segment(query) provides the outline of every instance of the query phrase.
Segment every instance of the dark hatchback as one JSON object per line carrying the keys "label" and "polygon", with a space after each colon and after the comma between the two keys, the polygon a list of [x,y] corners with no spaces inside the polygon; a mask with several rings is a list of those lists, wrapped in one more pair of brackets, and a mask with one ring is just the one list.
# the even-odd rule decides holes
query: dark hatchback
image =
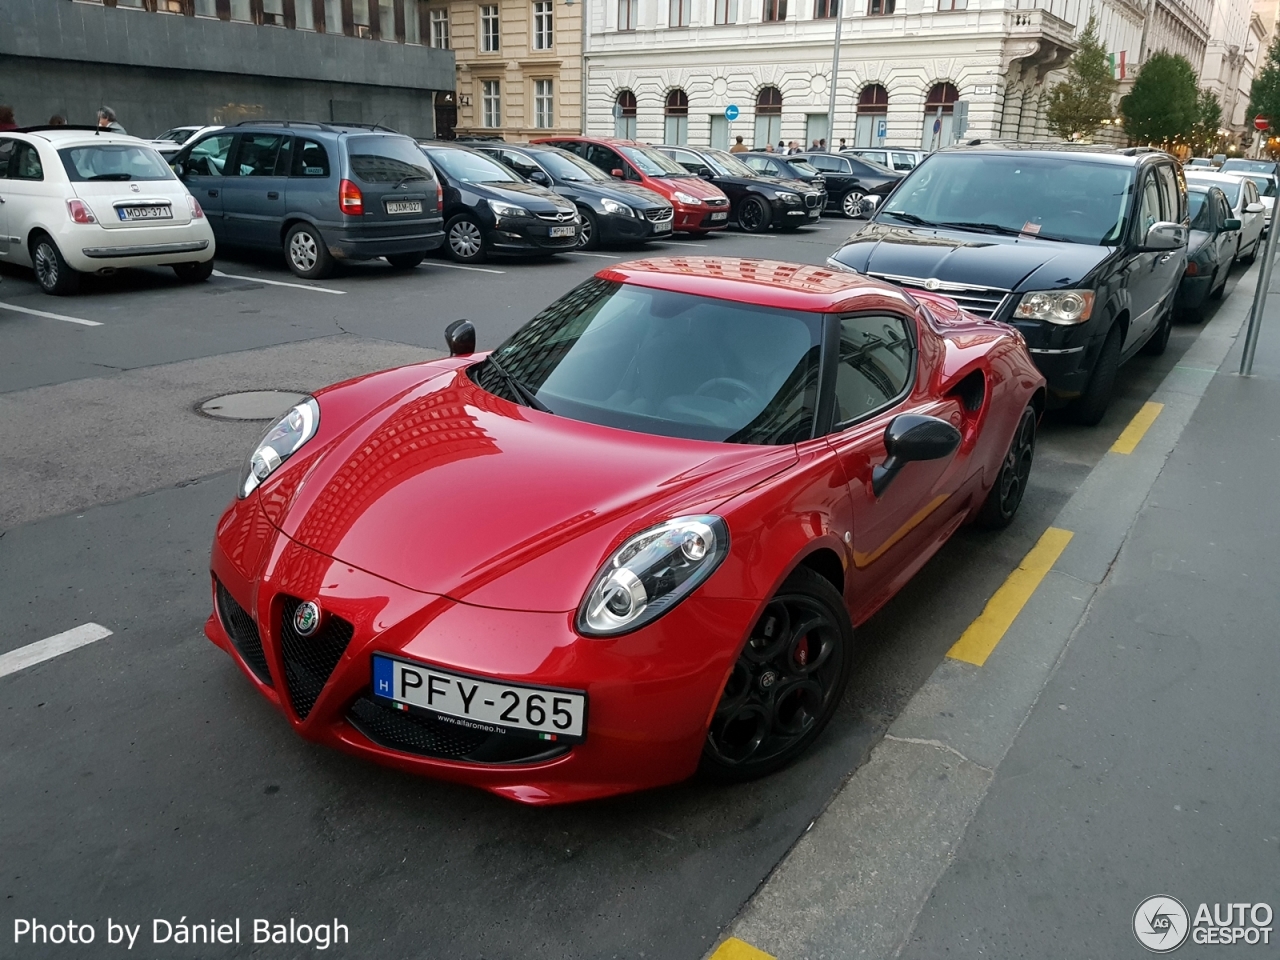
{"label": "dark hatchback", "polygon": [[1187,194],[1190,222],[1187,262],[1178,290],[1177,305],[1180,314],[1194,322],[1202,320],[1206,300],[1221,298],[1238,249],[1241,221],[1234,217],[1229,200],[1219,187],[1193,181],[1189,186]]}
{"label": "dark hatchback", "polygon": [[185,145],[170,164],[203,207],[219,245],[283,249],[288,266],[300,277],[314,279],[329,275],[336,260],[367,260],[384,256],[394,267],[412,267],[443,242],[440,188],[429,164],[425,163],[413,139],[379,127],[344,124],[250,121],[210,133]]}
{"label": "dark hatchback", "polygon": [[863,216],[866,211],[864,201],[873,197],[878,204],[903,180],[903,175],[849,154],[826,152],[805,152],[791,158],[804,160],[824,175],[828,201],[828,208],[851,219]]}
{"label": "dark hatchback", "polygon": [[444,187],[445,249],[451,258],[461,263],[481,262],[491,253],[522,255],[548,255],[578,247],[580,222],[576,206],[548,188],[528,182],[499,161],[475,148],[437,142],[420,142],[420,146],[436,170]]}
{"label": "dark hatchback", "polygon": [[630,244],[671,236],[674,208],[662,196],[644,187],[619,181],[569,151],[546,145],[514,145],[502,143],[475,143],[475,148],[499,160],[526,180],[548,188],[576,205],[581,219],[579,241],[583,249],[594,249],[602,243]]}
{"label": "dark hatchback", "polygon": [[1186,262],[1186,185],[1178,162],[1169,154],[1144,148],[1111,151],[1104,147],[1073,150],[1058,144],[1047,146],[993,144],[940,150],[915,169],[873,216],[831,257],[830,264],[888,280],[904,287],[942,292],[974,314],[1011,323],[1022,332],[1058,406],[1071,402],[1081,423],[1097,424],[1110,401],[1118,366],[1141,349],[1162,353],[1169,335],[1174,297]]}
{"label": "dark hatchback", "polygon": [[720,188],[730,200],[730,219],[749,232],[760,232],[773,228],[790,230],[819,220],[826,205],[826,193],[797,180],[783,179],[758,173],[729,152],[711,149],[697,149],[684,146],[661,145],[655,148],[696,176]]}

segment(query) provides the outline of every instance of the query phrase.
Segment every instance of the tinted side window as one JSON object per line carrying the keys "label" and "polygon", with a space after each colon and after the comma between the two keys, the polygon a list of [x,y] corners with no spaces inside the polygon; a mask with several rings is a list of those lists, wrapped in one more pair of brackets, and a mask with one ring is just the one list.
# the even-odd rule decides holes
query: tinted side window
{"label": "tinted side window", "polygon": [[262,134],[246,134],[241,136],[237,157],[235,173],[240,176],[270,176],[274,174],[276,162],[284,138],[278,135]]}
{"label": "tinted side window", "polygon": [[695,154],[686,150],[666,150],[664,153],[691,173],[696,173],[701,167],[705,166],[704,162]]}
{"label": "tinted side window", "polygon": [[194,145],[188,157],[186,166],[189,173],[199,176],[224,176],[225,167],[234,138],[233,134],[222,134],[206,138]]}
{"label": "tinted side window", "polygon": [[1162,218],[1160,191],[1154,174],[1149,172],[1143,178],[1140,198],[1138,219],[1139,239],[1145,237],[1151,226]]}
{"label": "tinted side window", "polygon": [[758,172],[765,173],[772,173],[770,162],[766,159],[761,157],[748,157],[743,161],[752,169]]}
{"label": "tinted side window", "polygon": [[497,151],[497,158],[523,177],[529,178],[531,174],[541,170],[538,164],[521,154],[508,150]]}
{"label": "tinted side window", "polygon": [[330,166],[328,154],[324,146],[316,141],[308,139],[299,138],[294,152],[291,175],[295,177],[308,177],[327,178],[330,174]]}
{"label": "tinted side window", "polygon": [[842,320],[839,345],[839,360],[836,377],[836,419],[839,424],[849,423],[883,407],[903,394],[910,382],[914,352],[908,321],[900,317],[887,315],[852,316]]}
{"label": "tinted side window", "polygon": [[0,180],[7,177],[11,160],[15,154],[15,149],[18,142],[14,140],[5,138],[0,140]]}
{"label": "tinted side window", "polygon": [[43,180],[43,170],[38,153],[32,145],[19,142],[9,165],[9,179],[36,180]]}
{"label": "tinted side window", "polygon": [[843,172],[844,168],[839,158],[821,155],[815,155],[810,157],[806,158],[813,166],[822,171],[827,172]]}
{"label": "tinted side window", "polygon": [[1168,221],[1181,222],[1181,214],[1180,193],[1173,168],[1167,165],[1163,165],[1157,168],[1157,175],[1164,206],[1164,219]]}

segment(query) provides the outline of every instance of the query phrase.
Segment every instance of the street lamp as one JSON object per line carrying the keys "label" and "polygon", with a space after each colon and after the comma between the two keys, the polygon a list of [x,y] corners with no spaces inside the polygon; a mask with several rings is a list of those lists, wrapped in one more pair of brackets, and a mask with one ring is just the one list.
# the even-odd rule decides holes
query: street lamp
{"label": "street lamp", "polygon": [[834,136],[834,124],[836,104],[836,91],[838,76],[842,22],[841,0],[828,0],[835,4],[835,32],[832,63],[832,68],[830,80],[827,140],[828,147],[832,148],[836,142]]}

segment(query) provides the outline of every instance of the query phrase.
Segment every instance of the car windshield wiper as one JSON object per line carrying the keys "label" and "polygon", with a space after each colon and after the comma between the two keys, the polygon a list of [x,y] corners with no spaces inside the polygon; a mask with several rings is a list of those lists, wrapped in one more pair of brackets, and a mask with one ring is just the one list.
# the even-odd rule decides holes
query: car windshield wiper
{"label": "car windshield wiper", "polygon": [[431,179],[431,177],[420,174],[411,174],[403,177],[398,181],[392,189],[397,189],[405,183],[410,181],[419,180],[425,181]]}
{"label": "car windshield wiper", "polygon": [[127,173],[108,173],[95,175],[87,178],[90,181],[128,181],[132,179],[132,175]]}
{"label": "car windshield wiper", "polygon": [[884,211],[886,216],[890,216],[907,223],[918,226],[937,226],[939,225],[912,214],[895,211]]}
{"label": "car windshield wiper", "polygon": [[937,226],[959,229],[979,230],[985,232],[1008,236],[1021,237],[1025,236],[1034,238],[1061,242],[1061,238],[1049,235],[1012,228],[999,224],[979,222],[941,222]]}
{"label": "car windshield wiper", "polygon": [[538,399],[533,390],[505,370],[491,354],[487,361],[488,365],[503,379],[515,395],[519,398],[528,406],[545,413],[553,413],[543,402]]}

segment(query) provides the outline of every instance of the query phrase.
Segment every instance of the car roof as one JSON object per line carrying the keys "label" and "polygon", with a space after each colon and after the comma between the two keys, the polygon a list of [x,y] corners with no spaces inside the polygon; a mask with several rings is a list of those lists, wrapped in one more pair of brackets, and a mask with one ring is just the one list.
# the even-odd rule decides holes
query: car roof
{"label": "car roof", "polygon": [[1212,172],[1186,171],[1187,180],[1195,179],[1204,182],[1225,182],[1235,184],[1241,183],[1246,177],[1247,171],[1236,171],[1224,173]]}
{"label": "car roof", "polygon": [[660,257],[631,261],[606,267],[596,274],[602,279],[700,296],[812,313],[836,313],[890,305],[913,310],[914,302],[898,288],[866,276],[819,266],[766,259],[722,257]]}
{"label": "car roof", "polygon": [[1101,162],[1130,166],[1162,158],[1178,163],[1176,157],[1165,151],[1149,147],[1137,147],[1119,148],[1103,144],[1087,144],[1062,141],[1039,141],[973,140],[966,143],[959,143],[942,148],[938,153],[973,152],[981,151],[1011,156],[1024,156],[1028,153],[1042,154],[1060,159],[1085,159],[1091,162]]}
{"label": "car roof", "polygon": [[24,135],[30,138],[44,140],[56,148],[79,145],[114,143],[151,146],[149,141],[135,136],[94,127],[53,126],[14,130],[9,133]]}

